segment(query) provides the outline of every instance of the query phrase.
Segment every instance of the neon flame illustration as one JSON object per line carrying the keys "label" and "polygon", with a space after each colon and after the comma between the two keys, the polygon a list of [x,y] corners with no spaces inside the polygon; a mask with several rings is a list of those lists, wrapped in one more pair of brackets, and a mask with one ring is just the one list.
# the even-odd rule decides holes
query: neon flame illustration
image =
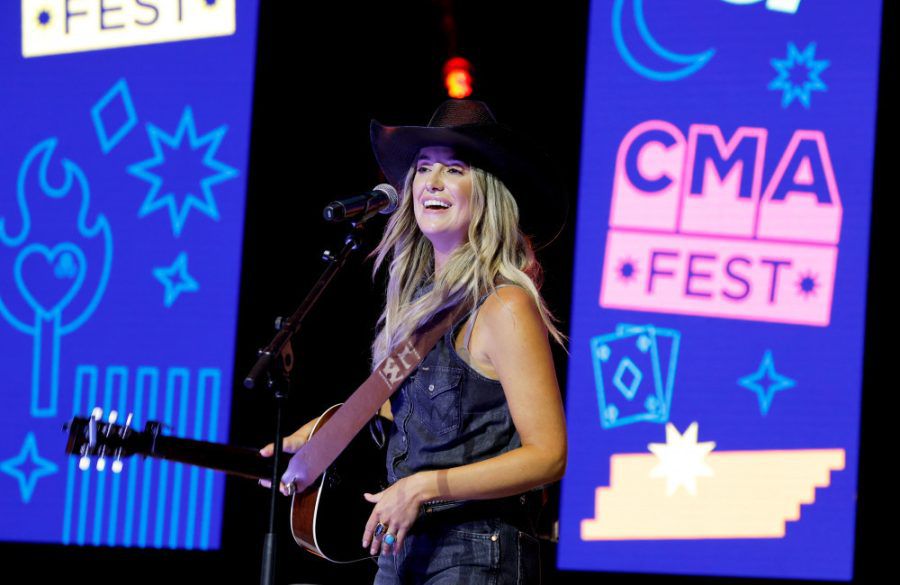
{"label": "neon flame illustration", "polygon": [[113,248],[110,227],[104,214],[90,218],[90,189],[88,180],[81,168],[69,159],[62,158],[63,179],[60,185],[52,185],[49,176],[61,176],[50,164],[58,143],[57,138],[49,138],[34,146],[27,154],[20,168],[17,184],[17,201],[20,218],[0,217],[0,281],[14,283],[14,287],[0,287],[0,316],[16,330],[33,338],[33,354],[31,384],[31,415],[37,417],[53,417],[58,411],[60,339],[80,328],[97,309],[107,286],[111,269]]}

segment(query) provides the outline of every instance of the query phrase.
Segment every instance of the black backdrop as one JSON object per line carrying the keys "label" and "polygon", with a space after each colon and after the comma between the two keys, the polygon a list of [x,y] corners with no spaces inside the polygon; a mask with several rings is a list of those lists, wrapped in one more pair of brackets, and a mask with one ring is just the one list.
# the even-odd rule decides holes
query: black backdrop
{"label": "black backdrop", "polygon": [[[474,62],[475,98],[488,101],[500,121],[527,133],[547,150],[561,169],[573,210],[577,185],[589,2],[559,1],[531,6],[506,0],[404,0],[374,3],[263,1],[261,7],[247,208],[230,442],[242,445],[264,445],[271,431],[272,401],[264,391],[246,391],[238,384],[253,363],[256,348],[271,338],[273,318],[293,310],[322,269],[321,250],[340,248],[345,228],[324,224],[320,211],[326,202],[366,190],[382,181],[367,139],[370,118],[390,124],[424,124],[445,95],[439,69],[453,50]],[[80,583],[117,578],[125,582],[200,583],[257,583],[267,506],[267,492],[245,480],[228,478],[222,551],[210,552],[162,551],[0,544],[7,583],[19,567],[37,583],[59,580]],[[887,310],[884,273],[890,247],[885,245],[891,159],[892,107],[897,97],[889,83],[896,78],[894,7],[885,5],[869,305],[868,312],[856,582],[873,581],[883,558],[871,549],[888,500],[874,469],[877,428],[884,417],[883,396],[890,393],[886,368]],[[371,277],[371,265],[360,256],[351,261],[295,341],[295,387],[286,421],[291,429],[346,397],[368,373],[368,348],[382,298],[383,280]],[[280,514],[279,583],[370,583],[375,565],[336,566],[299,550],[290,539],[286,508]],[[539,256],[546,270],[545,297],[567,330],[574,233],[572,218],[562,236]],[[729,582],[723,579],[637,575],[558,573],[553,568],[554,550],[545,553],[545,583],[658,583]],[[565,354],[556,352],[560,384],[565,385]],[[373,221],[373,239],[383,225]]]}

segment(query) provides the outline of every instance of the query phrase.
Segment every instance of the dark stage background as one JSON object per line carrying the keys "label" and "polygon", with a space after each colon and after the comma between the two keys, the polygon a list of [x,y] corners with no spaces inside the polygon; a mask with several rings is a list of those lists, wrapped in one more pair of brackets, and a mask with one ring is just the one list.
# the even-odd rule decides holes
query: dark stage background
{"label": "dark stage background", "polygon": [[[269,395],[237,387],[254,360],[256,348],[270,339],[274,317],[292,311],[321,271],[320,251],[339,248],[345,228],[324,224],[320,210],[328,201],[369,189],[382,180],[369,146],[368,125],[372,117],[389,124],[424,123],[446,95],[439,69],[452,52],[470,58],[475,68],[475,98],[488,101],[500,121],[530,134],[559,163],[573,208],[577,189],[588,12],[588,2],[556,2],[528,7],[523,3],[462,1],[427,2],[408,0],[386,3],[293,2],[268,0],[261,7],[248,192],[230,442],[241,446],[267,443],[272,412]],[[15,566],[31,573],[29,580],[85,582],[108,579],[136,582],[200,583],[257,583],[268,493],[246,480],[228,478],[222,551],[206,552],[0,544],[9,580]],[[891,81],[896,81],[895,8],[889,1],[884,8],[879,124],[870,272],[860,488],[855,581],[874,580],[881,563],[872,549],[889,501],[875,490],[880,479],[873,469],[881,455],[873,437],[884,415],[880,397],[889,392],[884,365],[886,333],[884,274],[888,260],[885,227],[893,150],[888,116],[897,94],[887,92]],[[371,265],[359,256],[351,261],[295,341],[296,382],[286,425],[292,429],[348,395],[368,373],[368,348],[381,301],[382,279],[371,277]],[[279,583],[371,583],[374,563],[336,566],[299,550],[289,537],[286,504],[280,515]],[[547,276],[543,293],[567,330],[569,313],[574,218],[555,244],[540,254]],[[731,582],[712,578],[555,572],[553,549],[545,553],[545,583],[644,583]],[[565,353],[556,352],[560,386],[565,387]],[[443,18],[452,3],[453,25]],[[373,224],[373,239],[384,221]]]}

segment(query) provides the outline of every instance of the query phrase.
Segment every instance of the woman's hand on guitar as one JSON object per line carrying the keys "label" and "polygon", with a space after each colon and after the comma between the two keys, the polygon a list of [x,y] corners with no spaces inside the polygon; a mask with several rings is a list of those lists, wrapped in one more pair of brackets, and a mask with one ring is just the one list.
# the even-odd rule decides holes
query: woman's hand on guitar
{"label": "woman's hand on guitar", "polygon": [[[283,452],[294,454],[307,442],[312,431],[319,419],[318,417],[309,421],[292,434],[283,438]],[[260,454],[264,457],[271,457],[274,453],[274,446],[272,442],[260,449]],[[285,495],[292,495],[286,485],[282,483],[279,490]],[[259,484],[267,489],[271,487],[271,482],[268,480],[260,480]]]}
{"label": "woman's hand on guitar", "polygon": [[[421,504],[428,499],[425,494],[428,486],[427,471],[400,479],[388,488],[376,494],[364,493],[364,498],[375,505],[367,523],[362,540],[362,547],[369,547],[370,554],[389,554],[399,550],[408,531],[418,516]],[[377,530],[380,523],[382,530]]]}

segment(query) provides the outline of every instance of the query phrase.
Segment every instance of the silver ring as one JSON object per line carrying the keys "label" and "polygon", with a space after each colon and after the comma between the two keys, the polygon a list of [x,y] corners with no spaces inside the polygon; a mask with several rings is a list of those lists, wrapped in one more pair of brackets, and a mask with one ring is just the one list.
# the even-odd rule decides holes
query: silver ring
{"label": "silver ring", "polygon": [[383,541],[385,545],[391,546],[393,545],[396,539],[395,539],[394,535],[388,533],[384,536]]}
{"label": "silver ring", "polygon": [[386,533],[387,529],[386,525],[380,522],[376,525],[374,532],[374,535],[377,537],[381,536],[382,534]]}

